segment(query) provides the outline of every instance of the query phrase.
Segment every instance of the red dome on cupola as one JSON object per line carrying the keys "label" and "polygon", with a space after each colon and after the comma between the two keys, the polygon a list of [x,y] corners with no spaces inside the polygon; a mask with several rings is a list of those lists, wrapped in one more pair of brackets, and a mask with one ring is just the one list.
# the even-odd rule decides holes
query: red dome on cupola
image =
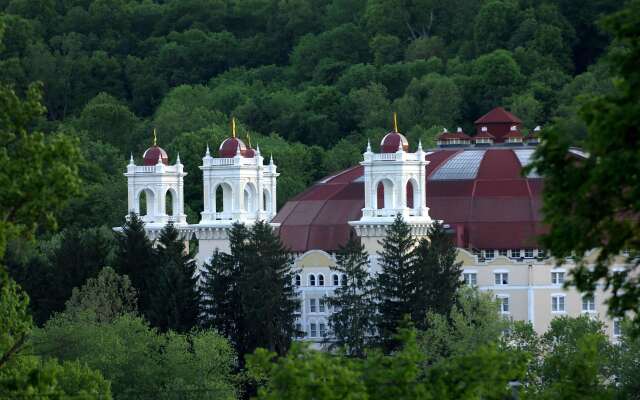
{"label": "red dome on cupola", "polygon": [[401,144],[404,152],[409,150],[409,144],[407,138],[402,134],[398,132],[392,131],[385,135],[381,142],[381,153],[395,153],[399,148]]}
{"label": "red dome on cupola", "polygon": [[392,131],[386,134],[383,138],[381,142],[380,148],[382,153],[395,153],[402,146],[403,151],[409,151],[409,146],[408,141],[405,136],[398,132],[398,128],[397,119],[397,115],[394,111],[393,117],[393,121],[394,127]]}
{"label": "red dome on cupola", "polygon": [[153,146],[149,148],[144,152],[143,157],[143,165],[148,166],[156,165],[158,163],[158,159],[161,158],[162,163],[169,166],[169,161],[168,156],[165,150],[157,145],[153,145]]}
{"label": "red dome on cupola", "polygon": [[238,138],[232,137],[224,140],[221,144],[219,148],[219,157],[224,158],[230,158],[235,157],[239,148],[240,154],[244,157],[253,157],[253,153],[249,154],[248,151],[251,150],[252,153],[254,150],[248,148],[244,142]]}

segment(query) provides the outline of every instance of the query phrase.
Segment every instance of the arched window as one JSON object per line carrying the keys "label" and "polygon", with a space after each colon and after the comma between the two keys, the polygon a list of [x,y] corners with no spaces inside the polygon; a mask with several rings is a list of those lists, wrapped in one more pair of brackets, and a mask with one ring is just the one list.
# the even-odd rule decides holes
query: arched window
{"label": "arched window", "polygon": [[342,286],[346,286],[347,284],[347,276],[346,274],[342,274],[341,276],[341,280]]}
{"label": "arched window", "polygon": [[147,200],[148,202],[146,191],[144,190],[142,191],[141,191],[139,195],[139,199],[138,210],[139,210],[138,215],[143,216],[147,215],[148,212],[147,207]]}
{"label": "arched window", "polygon": [[377,183],[376,191],[377,189],[376,202],[376,209],[390,208],[394,208],[394,186],[392,181],[388,179],[383,179]]}
{"label": "arched window", "polygon": [[171,190],[167,190],[166,194],[165,195],[165,214],[171,216],[175,215],[174,214],[174,196]]}
{"label": "arched window", "polygon": [[254,212],[256,209],[255,205],[256,193],[255,187],[251,183],[247,183],[244,188],[243,205],[243,210],[247,212]]}
{"label": "arched window", "polygon": [[222,185],[220,185],[216,188],[215,195],[215,211],[218,212],[223,212],[224,210],[224,190]]}
{"label": "arched window", "polygon": [[339,286],[339,278],[337,274],[333,274],[332,276],[333,286]]}
{"label": "arched window", "polygon": [[406,206],[409,208],[413,209],[414,207],[414,187],[411,181],[407,181],[406,188]]}
{"label": "arched window", "polygon": [[263,211],[267,211],[271,210],[271,198],[270,194],[268,190],[263,190]]}
{"label": "arched window", "polygon": [[155,215],[155,196],[153,191],[149,189],[144,189],[138,193],[138,215],[142,216],[151,215]]}
{"label": "arched window", "polygon": [[[227,183],[219,183],[215,188],[215,189],[212,201],[213,201],[213,205],[212,209],[217,213],[230,213],[231,209],[232,197],[232,190],[231,186]],[[230,215],[225,216],[218,216],[218,218],[229,219]]]}
{"label": "arched window", "polygon": [[384,203],[385,195],[385,190],[383,182],[379,182],[377,188],[377,209],[381,209],[385,208],[385,201]]}
{"label": "arched window", "polygon": [[321,274],[319,274],[318,277],[318,286],[324,286],[324,276]]}
{"label": "arched window", "polygon": [[296,274],[295,277],[295,285],[299,287],[300,285],[301,287],[301,276],[298,274]]}
{"label": "arched window", "polygon": [[311,286],[315,286],[316,284],[316,279],[315,275],[311,274],[309,276],[309,285]]}

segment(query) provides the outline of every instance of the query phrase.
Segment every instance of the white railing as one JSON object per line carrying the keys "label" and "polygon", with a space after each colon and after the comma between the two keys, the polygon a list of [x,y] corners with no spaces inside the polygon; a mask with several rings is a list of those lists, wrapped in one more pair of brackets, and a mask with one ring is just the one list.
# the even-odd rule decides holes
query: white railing
{"label": "white railing", "polygon": [[395,160],[396,158],[396,157],[395,153],[380,153],[378,154],[374,154],[373,160]]}
{"label": "white railing", "polygon": [[397,160],[418,161],[419,159],[417,153],[409,153],[405,152],[400,155],[395,153],[379,153],[373,155],[373,160],[380,161],[393,161]]}
{"label": "white railing", "polygon": [[[156,172],[156,165],[151,165],[153,166],[135,166],[135,168],[134,172],[139,173],[152,173]],[[173,173],[178,172],[178,168],[177,165],[163,165],[162,167],[164,172],[168,172]]]}
{"label": "white railing", "polygon": [[233,158],[215,158],[211,160],[211,165],[233,165],[234,162]]}

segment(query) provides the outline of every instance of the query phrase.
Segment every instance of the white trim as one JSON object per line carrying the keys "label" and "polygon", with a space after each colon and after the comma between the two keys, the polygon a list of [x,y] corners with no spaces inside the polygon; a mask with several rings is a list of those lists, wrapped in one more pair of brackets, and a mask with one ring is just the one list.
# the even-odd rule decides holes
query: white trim
{"label": "white trim", "polygon": [[478,271],[477,269],[476,269],[463,269],[462,273],[476,273],[477,275]]}
{"label": "white trim", "polygon": [[491,271],[495,274],[496,273],[508,273],[511,271],[507,269],[495,269]]}
{"label": "white trim", "polygon": [[[566,309],[567,305],[566,298],[567,297],[565,293],[552,293],[550,299],[551,297],[551,313],[554,314],[565,314],[567,313]],[[554,304],[553,305],[554,299],[555,297],[561,298],[559,297],[563,298],[563,303],[562,301],[563,306],[563,310],[553,310]],[[559,306],[560,302],[558,301],[557,305]]]}

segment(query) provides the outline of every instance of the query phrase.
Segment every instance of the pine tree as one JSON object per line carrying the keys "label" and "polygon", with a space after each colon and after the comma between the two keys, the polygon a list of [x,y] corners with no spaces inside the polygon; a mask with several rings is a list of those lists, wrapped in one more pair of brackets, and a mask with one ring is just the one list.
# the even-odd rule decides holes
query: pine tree
{"label": "pine tree", "polygon": [[245,342],[245,336],[244,323],[239,285],[244,263],[240,259],[246,255],[246,247],[248,242],[249,232],[244,224],[235,223],[230,231],[229,239],[231,254],[215,251],[210,263],[205,263],[203,271],[202,301],[204,314],[203,325],[207,327],[213,327],[232,342],[239,354],[244,354]]}
{"label": "pine tree", "polygon": [[414,308],[412,304],[415,297],[415,254],[414,250],[415,241],[411,235],[411,229],[399,213],[392,223],[387,228],[385,238],[380,243],[382,250],[378,252],[381,270],[378,274],[376,281],[379,313],[377,324],[380,339],[385,350],[390,351],[397,347],[398,343],[393,339],[401,322],[406,315],[411,316]]}
{"label": "pine tree", "polygon": [[461,284],[461,263],[456,263],[457,250],[450,236],[441,223],[435,222],[428,230],[429,241],[425,238],[420,240],[416,248],[415,273],[415,296],[412,302],[413,308],[412,319],[417,328],[426,329],[426,317],[428,311],[443,315],[448,316],[452,306],[455,304],[457,291]]}
{"label": "pine tree", "polygon": [[190,330],[197,324],[199,316],[200,295],[197,283],[198,279],[195,260],[189,252],[185,250],[185,243],[179,236],[179,232],[172,224],[168,224],[161,231],[157,249],[157,258],[158,264],[154,276],[155,284],[151,291],[151,303],[147,315],[151,324],[163,331],[171,329],[180,332],[185,332]]}
{"label": "pine tree", "polygon": [[331,268],[346,278],[328,299],[328,304],[337,310],[329,317],[329,325],[336,340],[335,344],[344,348],[349,355],[360,357],[364,356],[364,349],[375,335],[375,323],[374,318],[375,308],[375,283],[368,270],[369,263],[368,254],[356,236],[352,235],[349,240],[336,254],[337,261],[336,266]]}
{"label": "pine tree", "polygon": [[242,307],[247,339],[243,351],[252,353],[256,348],[261,347],[282,355],[286,353],[296,332],[294,325],[296,314],[296,309],[299,302],[293,282],[294,278],[293,259],[271,227],[267,222],[258,221],[251,230],[245,256],[240,259],[244,264],[242,271],[240,285]]}
{"label": "pine tree", "polygon": [[115,263],[115,268],[119,275],[128,275],[132,284],[137,291],[139,310],[143,315],[147,315],[149,309],[151,304],[151,292],[153,288],[153,278],[157,271],[156,255],[151,242],[146,235],[143,222],[136,213],[131,213],[123,225],[122,232],[117,235],[117,247]]}

